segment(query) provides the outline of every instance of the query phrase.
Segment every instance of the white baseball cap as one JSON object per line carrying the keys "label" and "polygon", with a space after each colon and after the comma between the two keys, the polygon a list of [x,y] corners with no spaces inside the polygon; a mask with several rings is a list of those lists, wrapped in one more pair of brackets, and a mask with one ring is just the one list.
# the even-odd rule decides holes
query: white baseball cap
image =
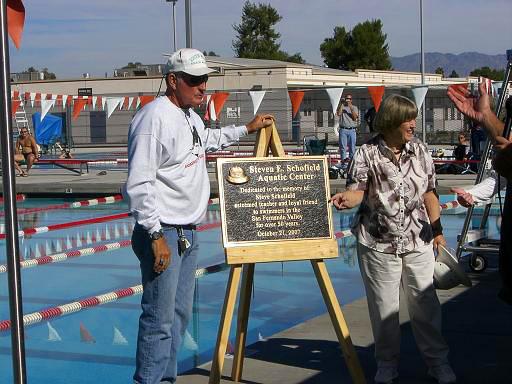
{"label": "white baseball cap", "polygon": [[169,58],[166,65],[166,73],[175,72],[183,72],[195,76],[201,76],[215,71],[214,69],[208,68],[204,55],[199,50],[188,48],[183,48],[173,53]]}

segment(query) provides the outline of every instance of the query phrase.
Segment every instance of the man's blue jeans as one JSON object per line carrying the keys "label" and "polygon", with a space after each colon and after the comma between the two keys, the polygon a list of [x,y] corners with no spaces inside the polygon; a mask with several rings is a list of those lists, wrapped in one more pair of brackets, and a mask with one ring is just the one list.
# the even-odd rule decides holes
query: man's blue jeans
{"label": "man's blue jeans", "polygon": [[193,298],[195,283],[195,273],[197,266],[198,245],[195,231],[189,230],[183,230],[191,245],[182,255],[178,255],[178,236],[175,228],[164,228],[164,234],[171,251],[171,262],[168,268],[159,275],[153,271],[154,259],[151,246],[151,241],[146,231],[140,226],[136,224],[132,237],[132,247],[140,262],[143,288],[144,289],[141,301],[142,313],[139,320],[139,324],[134,382],[142,384],[173,383],[177,376],[177,357],[187,325],[192,313]]}
{"label": "man's blue jeans", "polygon": [[[340,159],[342,162],[345,158],[352,159],[354,155],[356,147],[356,129],[351,129],[339,128],[339,141]],[[347,155],[347,144],[348,146],[348,158]]]}

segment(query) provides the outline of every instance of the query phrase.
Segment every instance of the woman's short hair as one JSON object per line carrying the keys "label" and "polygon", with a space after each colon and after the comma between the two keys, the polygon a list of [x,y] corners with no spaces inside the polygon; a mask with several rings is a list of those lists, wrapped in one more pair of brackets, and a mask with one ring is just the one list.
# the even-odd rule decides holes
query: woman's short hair
{"label": "woman's short hair", "polygon": [[401,95],[394,94],[387,97],[381,104],[375,119],[374,126],[377,131],[384,134],[387,132],[395,130],[403,123],[415,119],[419,113],[415,103],[411,100]]}

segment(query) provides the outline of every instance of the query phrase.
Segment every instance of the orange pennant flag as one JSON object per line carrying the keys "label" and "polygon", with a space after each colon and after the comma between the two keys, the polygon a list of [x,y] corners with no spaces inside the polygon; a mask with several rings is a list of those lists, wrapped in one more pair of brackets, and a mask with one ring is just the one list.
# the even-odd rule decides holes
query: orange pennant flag
{"label": "orange pennant flag", "polygon": [[288,91],[292,106],[292,119],[296,115],[299,110],[302,101],[305,93],[304,91]]}
{"label": "orange pennant flag", "polygon": [[13,93],[13,99],[15,99],[15,100],[19,99],[19,92],[18,90],[14,90]]}
{"label": "orange pennant flag", "polygon": [[463,83],[461,84],[453,84],[448,86],[448,87],[458,93],[460,93],[466,95],[468,86],[468,83]]}
{"label": "orange pennant flag", "polygon": [[148,103],[154,100],[155,98],[155,96],[151,95],[144,95],[139,97],[140,101],[140,106],[141,108],[145,106]]}
{"label": "orange pennant flag", "polygon": [[370,95],[376,111],[378,111],[384,94],[385,88],[384,86],[375,86],[373,87],[368,87],[368,91]]}
{"label": "orange pennant flag", "polygon": [[11,101],[12,111],[12,116],[14,116],[21,103],[21,100],[13,100]]}
{"label": "orange pennant flag", "polygon": [[223,106],[230,94],[227,92],[218,92],[220,93],[215,93],[215,97],[214,101],[215,111],[217,118],[218,119]]}
{"label": "orange pennant flag", "polygon": [[17,49],[20,48],[25,18],[25,9],[23,4],[21,0],[7,0],[7,15],[8,33]]}
{"label": "orange pennant flag", "polygon": [[63,106],[64,104],[62,98],[63,100],[63,95],[57,95],[56,100],[56,101],[55,105],[58,106]]}
{"label": "orange pennant flag", "polygon": [[74,103],[72,116],[73,120],[76,120],[80,114],[85,105],[89,102],[88,101],[87,99],[76,99]]}

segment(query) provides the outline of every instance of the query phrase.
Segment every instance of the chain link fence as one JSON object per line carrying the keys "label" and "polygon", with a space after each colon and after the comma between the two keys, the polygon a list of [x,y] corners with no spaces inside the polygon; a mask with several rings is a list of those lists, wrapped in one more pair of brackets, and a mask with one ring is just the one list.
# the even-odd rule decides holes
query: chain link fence
{"label": "chain link fence", "polygon": [[[258,113],[269,113],[275,116],[277,128],[284,143],[302,145],[303,136],[315,135],[319,138],[327,138],[329,145],[336,145],[338,138],[336,133],[337,119],[333,112],[327,92],[321,88],[306,90],[298,113],[292,119],[292,109],[288,94],[288,89],[271,89],[267,91],[259,109]],[[73,106],[56,106],[49,113],[63,118],[63,131],[62,142],[71,146],[126,146],[130,122],[136,112],[135,108],[116,110],[108,119],[106,111],[87,105],[76,120],[72,118]],[[446,96],[446,87],[430,87],[425,100],[426,114],[425,136],[428,144],[437,145],[456,145],[459,132],[468,130],[467,122]],[[235,91],[230,93],[218,117],[218,122],[205,121],[206,126],[215,128],[232,124],[243,125],[254,117],[252,101],[247,91]],[[362,145],[371,135],[368,125],[364,120],[364,115],[373,105],[366,88],[345,88],[344,95],[353,94],[353,104],[359,109],[360,123],[357,133],[357,142]],[[410,88],[386,88],[385,96],[395,93],[412,98]],[[25,109],[30,120],[33,113],[42,110],[37,101],[32,106],[30,101],[25,101]],[[417,120],[417,137],[423,138],[421,108]],[[254,135],[242,138],[241,144],[254,141]],[[202,105],[196,110],[201,116],[205,116],[206,106]]]}

